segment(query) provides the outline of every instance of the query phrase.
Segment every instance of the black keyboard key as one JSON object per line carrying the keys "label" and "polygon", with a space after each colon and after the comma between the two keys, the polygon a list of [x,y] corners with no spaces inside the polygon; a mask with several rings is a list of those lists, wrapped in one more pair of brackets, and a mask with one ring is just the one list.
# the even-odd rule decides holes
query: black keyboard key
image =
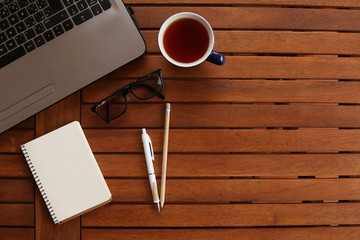
{"label": "black keyboard key", "polygon": [[19,22],[19,19],[16,14],[11,15],[8,19],[10,24],[13,25]]}
{"label": "black keyboard key", "polygon": [[22,20],[28,17],[29,15],[26,9],[26,8],[22,9],[18,12],[19,19],[20,18]]}
{"label": "black keyboard key", "polygon": [[1,18],[5,18],[10,15],[10,14],[9,10],[5,7],[6,8],[2,8],[0,11],[0,16]]}
{"label": "black keyboard key", "polygon": [[0,47],[0,56],[6,53],[7,51],[6,46],[5,48],[5,44],[1,44]]}
{"label": "black keyboard key", "polygon": [[46,41],[48,42],[55,38],[55,37],[52,31],[51,30],[47,30],[49,31],[46,31],[43,35]]}
{"label": "black keyboard key", "polygon": [[6,20],[8,19],[3,19],[5,20],[0,21],[0,29],[3,31],[9,27],[10,27],[10,25],[8,21]]}
{"label": "black keyboard key", "polygon": [[97,0],[86,0],[89,6],[91,6],[97,3]]}
{"label": "black keyboard key", "polygon": [[[48,6],[47,2],[44,0],[38,0],[36,3],[38,7],[38,9],[43,9]],[[49,0],[51,1],[53,0]]]}
{"label": "black keyboard key", "polygon": [[12,1],[13,3],[13,0],[4,0],[3,3],[4,1],[5,5],[9,5]]}
{"label": "black keyboard key", "polygon": [[15,29],[16,28],[12,27],[10,28],[5,31],[8,38],[9,39],[13,37],[17,34]]}
{"label": "black keyboard key", "polygon": [[67,19],[69,17],[65,10],[62,11],[45,20],[44,23],[47,29],[51,28],[56,25]]}
{"label": "black keyboard key", "polygon": [[82,11],[88,7],[87,3],[83,0],[82,0],[76,4],[79,10]]}
{"label": "black keyboard key", "polygon": [[18,0],[19,7],[22,8],[23,8],[29,4],[28,0]]}
{"label": "black keyboard key", "polygon": [[41,35],[36,37],[35,36],[34,41],[36,46],[39,47],[43,45],[44,43],[45,45],[45,40]]}
{"label": "black keyboard key", "polygon": [[35,31],[32,29],[28,29],[30,30],[25,31],[25,35],[28,40],[29,40],[35,37],[36,35]]}
{"label": "black keyboard key", "polygon": [[106,10],[110,8],[111,6],[111,4],[109,0],[99,0],[100,5],[102,6],[103,10]]}
{"label": "black keyboard key", "polygon": [[38,9],[35,3],[32,4],[28,6],[27,5],[27,9],[30,15],[31,15],[37,12],[38,10]]}
{"label": "black keyboard key", "polygon": [[11,3],[8,7],[9,11],[12,13],[14,13],[19,10],[19,7],[17,3],[15,2]]}
{"label": "black keyboard key", "polygon": [[58,12],[63,9],[64,9],[64,7],[60,0],[49,0],[49,3],[50,7],[55,11],[53,12]]}
{"label": "black keyboard key", "polygon": [[88,9],[78,14],[73,17],[73,20],[76,25],[78,25],[88,20],[93,16],[90,10]]}
{"label": "black keyboard key", "polygon": [[22,22],[21,22],[17,24],[16,23],[15,27],[18,33],[19,33],[23,32],[26,28],[25,24]]}
{"label": "black keyboard key", "polygon": [[55,11],[52,7],[49,7],[45,8],[43,12],[44,12],[45,16],[48,17],[54,14],[55,12]]}
{"label": "black keyboard key", "polygon": [[0,68],[1,68],[7,65],[21,57],[25,55],[26,53],[24,47],[20,46],[14,50],[0,57]]}
{"label": "black keyboard key", "polygon": [[41,34],[42,33],[46,30],[43,24],[41,23],[37,25],[34,27],[34,29],[37,34]]}
{"label": "black keyboard key", "polygon": [[93,6],[92,5],[91,9],[93,13],[95,16],[99,14],[103,11],[100,5],[98,4],[97,4]]}
{"label": "black keyboard key", "polygon": [[53,28],[53,32],[54,32],[56,36],[59,36],[63,34],[64,32],[64,30],[60,24],[58,25]]}
{"label": "black keyboard key", "polygon": [[70,20],[66,20],[66,21],[62,23],[62,25],[66,32],[67,31],[68,31],[72,29],[73,28],[73,24],[71,20],[69,19]]}
{"label": "black keyboard key", "polygon": [[16,40],[12,39],[8,41],[7,40],[6,45],[10,52],[12,50],[17,46],[15,41]]}
{"label": "black keyboard key", "polygon": [[44,16],[43,12],[37,12],[34,16],[35,19],[38,23],[43,21],[45,18],[45,14]]}
{"label": "black keyboard key", "polygon": [[33,41],[30,41],[24,44],[24,45],[26,49],[26,50],[28,53],[34,50],[36,47]]}
{"label": "black keyboard key", "polygon": [[69,12],[71,16],[73,16],[78,13],[79,13],[79,11],[75,4],[69,7],[68,8],[68,12]]}
{"label": "black keyboard key", "polygon": [[74,3],[74,1],[72,0],[63,0],[63,2],[65,5],[67,7]]}
{"label": "black keyboard key", "polygon": [[30,17],[26,19],[25,22],[26,26],[29,28],[36,24],[36,23],[33,17]]}
{"label": "black keyboard key", "polygon": [[23,44],[26,40],[25,36],[23,35],[25,34],[20,34],[16,36],[15,39],[18,45],[19,45]]}
{"label": "black keyboard key", "polygon": [[4,32],[0,32],[0,44],[4,43],[7,39],[7,37]]}

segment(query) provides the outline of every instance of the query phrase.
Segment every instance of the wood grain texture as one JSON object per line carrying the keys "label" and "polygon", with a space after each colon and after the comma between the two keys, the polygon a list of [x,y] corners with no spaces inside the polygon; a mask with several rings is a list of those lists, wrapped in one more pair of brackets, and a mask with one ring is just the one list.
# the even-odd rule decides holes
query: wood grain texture
{"label": "wood grain texture", "polygon": [[30,240],[34,240],[34,229],[32,228],[0,228],[0,239],[5,240],[25,240],[23,239]]}
{"label": "wood grain texture", "polygon": [[10,153],[19,152],[21,151],[20,146],[21,145],[33,139],[34,135],[34,131],[30,130],[10,130],[6,131],[0,135],[0,152],[5,153]]}
{"label": "wood grain texture", "polygon": [[317,1],[311,0],[218,0],[215,2],[212,0],[187,0],[177,1],[171,0],[173,1],[165,0],[126,0],[125,3],[128,4],[165,4],[170,5],[189,4],[193,5],[202,4],[211,4],[222,5],[222,4],[226,5],[231,4],[240,5],[244,4],[259,5],[263,6],[264,5],[278,5],[299,6],[305,6],[324,7],[322,6],[329,7],[360,7],[360,3],[356,0],[315,0]]}
{"label": "wood grain texture", "polygon": [[[189,179],[168,179],[166,182],[166,203],[229,203],[234,202],[279,203],[286,203],[306,201],[327,201],[350,200],[360,200],[360,191],[358,187],[360,183],[360,179],[277,179],[275,180],[269,179],[203,179],[199,180]],[[148,203],[152,201],[152,196],[149,187],[149,183],[147,179],[140,180],[128,179],[108,179],[107,182],[112,193],[113,197],[113,203],[130,202],[139,202]]]}
{"label": "wood grain texture", "polygon": [[33,203],[34,201],[34,182],[31,178],[31,180],[20,180],[4,179],[0,179],[0,202],[12,202]]}
{"label": "wood grain texture", "polygon": [[[0,135],[0,239],[61,240],[167,239],[172,240],[192,239],[297,240],[351,240],[360,238],[360,177],[360,94],[360,44],[360,2],[356,0],[187,0],[180,1],[147,0],[126,0],[134,9],[136,18],[147,45],[147,53],[135,61],[111,73],[87,87]],[[93,151],[113,195],[113,202],[62,225],[54,225],[33,180],[19,148],[21,144],[75,120],[80,120]],[[220,67],[205,63],[193,68],[179,68],[171,65],[161,56],[157,43],[158,30],[165,19],[174,13],[184,11],[196,12],[205,17],[213,27],[216,39],[214,49],[225,54],[227,58],[226,64]],[[109,124],[105,123],[89,110],[91,105],[145,74],[159,68],[163,69],[165,101],[155,97],[147,101],[140,101],[128,94],[129,107],[125,115]],[[141,140],[141,128],[146,127],[154,143],[156,176],[160,179],[163,136],[164,106],[167,101],[172,104],[167,179],[166,207],[158,214],[152,202]]]}
{"label": "wood grain texture", "polygon": [[[301,176],[334,177],[350,175],[360,175],[360,154],[170,154],[168,157],[168,166],[167,177],[210,178],[252,176],[277,177],[296,177]],[[141,152],[140,154],[96,154],[95,156],[102,171],[105,177],[119,178],[147,178],[147,173],[144,156]],[[160,177],[161,171],[161,154],[155,154],[155,167],[156,175]]]}
{"label": "wood grain texture", "polygon": [[[356,33],[322,32],[305,32],[283,31],[234,31],[214,30],[215,40],[214,50],[224,53],[258,53],[301,54],[351,54],[353,55],[360,54],[360,47],[357,45],[360,40],[360,34]],[[147,44],[147,52],[159,53],[159,49],[157,41],[158,35],[158,30],[143,30],[141,32]]]}
{"label": "wood grain texture", "polygon": [[288,240],[290,235],[292,240],[316,240],[321,239],[332,240],[336,240],[340,239],[345,240],[352,240],[360,237],[360,231],[358,227],[301,227],[299,228],[254,228],[250,229],[238,228],[208,228],[188,229],[184,228],[176,229],[89,229],[87,228],[82,230],[83,240],[97,240],[103,238],[110,240],[131,240],[140,239],[155,240],[162,239],[185,240],[192,239],[203,240],[214,239],[231,240],[235,239],[248,240]]}
{"label": "wood grain texture", "polygon": [[24,226],[29,227],[34,226],[34,204],[0,204],[0,226]]}
{"label": "wood grain texture", "polygon": [[30,177],[32,176],[28,166],[24,157],[21,152],[18,154],[1,154],[0,157],[0,176],[5,177]]}
{"label": "wood grain texture", "polygon": [[160,214],[156,214],[153,204],[145,205],[110,204],[96,210],[85,215],[82,219],[83,226],[88,227],[102,227],[106,226],[111,227],[234,227],[257,226],[290,226],[323,225],[356,224],[359,220],[360,203],[320,203],[318,204],[219,204],[195,205],[167,204]]}
{"label": "wood grain texture", "polygon": [[[328,9],[326,11],[321,9],[282,8],[274,7],[275,8],[253,7],[214,7],[178,6],[172,7],[162,6],[160,12],[158,7],[154,6],[137,6],[133,8],[136,13],[135,17],[141,29],[154,28],[160,28],[161,24],[170,16],[178,12],[194,12],[206,18],[214,29],[252,29],[303,30],[322,30],[345,31],[360,31],[360,26],[359,20],[360,14],[358,10],[350,10]],[[148,16],[157,16],[150,18]]]}
{"label": "wood grain texture", "polygon": [[[329,103],[360,103],[360,98],[358,94],[360,88],[357,82],[344,81],[318,80],[251,80],[211,79],[185,79],[173,80],[169,77],[165,77],[165,83],[163,93],[166,97],[166,101],[154,97],[146,102],[160,102],[164,104],[165,101],[178,102],[227,103],[232,102],[236,103],[267,102],[284,102]],[[83,101],[87,103],[95,103],[103,99],[130,82],[130,80],[121,80],[114,78],[104,78],[85,89],[83,93]],[[128,101],[139,102],[130,95],[128,95]],[[90,112],[90,105],[83,110]],[[128,112],[126,114],[119,119],[127,118]],[[130,105],[128,111],[131,112],[133,107]],[[164,71],[164,75],[168,72]]]}
{"label": "wood grain texture", "polygon": [[[305,127],[332,128],[330,127],[356,128],[360,127],[360,106],[346,106],[319,104],[301,104],[279,105],[225,104],[175,104],[172,104],[170,128],[209,128],[272,127]],[[92,105],[82,105],[82,125],[86,128],[137,128],[144,125],[148,128],[162,128],[164,124],[163,116],[164,116],[164,104],[132,104],[126,114],[108,124],[95,114],[89,110]],[[146,118],[139,118],[140,115],[149,116]]]}
{"label": "wood grain texture", "polygon": [[34,129],[35,127],[35,117],[31,117],[18,124],[13,127],[12,129]]}
{"label": "wood grain texture", "polygon": [[[171,78],[186,79],[194,79],[198,78],[202,79],[215,78],[236,78],[248,79],[254,78],[277,79],[307,79],[311,78],[328,79],[359,79],[360,71],[358,67],[360,63],[360,59],[355,57],[341,57],[337,58],[321,57],[296,57],[262,56],[227,56],[227,63],[223,66],[215,66],[209,63],[204,63],[193,69],[180,68],[170,64],[164,57],[156,55],[146,55],[136,61],[112,73],[108,76],[115,79],[120,78],[138,78],[159,68],[163,68],[163,75],[165,79]],[[138,65],[142,66],[140,69]]]}
{"label": "wood grain texture", "polygon": [[[360,146],[360,130],[298,130],[217,130],[179,130],[170,130],[169,143],[169,152],[275,152],[317,152],[352,151],[357,151]],[[143,151],[140,139],[141,134],[141,130],[84,130],[91,147],[94,152],[141,152]],[[148,130],[153,143],[154,151],[161,152],[163,132],[160,130]]]}

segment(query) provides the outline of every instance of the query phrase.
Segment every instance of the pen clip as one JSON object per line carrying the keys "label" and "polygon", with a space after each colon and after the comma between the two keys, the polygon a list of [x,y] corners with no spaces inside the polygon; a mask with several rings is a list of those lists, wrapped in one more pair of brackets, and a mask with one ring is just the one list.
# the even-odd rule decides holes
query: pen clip
{"label": "pen clip", "polygon": [[154,161],[155,160],[154,155],[154,153],[151,139],[149,135],[147,134],[146,134],[148,139],[148,143],[150,148],[152,161]]}

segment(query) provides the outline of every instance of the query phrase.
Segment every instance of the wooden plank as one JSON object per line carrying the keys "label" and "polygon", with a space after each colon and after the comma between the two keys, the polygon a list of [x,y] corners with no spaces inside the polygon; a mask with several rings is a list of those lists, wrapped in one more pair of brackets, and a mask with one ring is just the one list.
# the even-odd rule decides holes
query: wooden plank
{"label": "wooden plank", "polygon": [[[200,154],[196,155],[192,154],[169,154],[168,160],[167,177],[201,177],[214,178],[235,176],[265,176],[269,177],[273,176],[282,177],[312,176],[321,177],[344,175],[360,175],[360,154]],[[147,178],[147,172],[145,164],[144,155],[142,154],[96,154],[96,158],[103,173],[107,177]],[[161,154],[155,154],[155,165],[156,175],[160,177],[161,171]]]}
{"label": "wooden plank", "polygon": [[135,6],[134,10],[136,13],[135,18],[139,25],[142,29],[153,28],[160,28],[161,24],[170,16],[178,12],[194,12],[200,14],[209,21],[213,28],[218,29],[255,29],[302,30],[323,30],[346,31],[360,31],[360,11],[356,10],[324,9],[279,8],[277,7],[270,8],[264,7],[212,7],[184,6],[176,6],[174,7],[162,6],[160,11],[158,6]]}
{"label": "wooden plank", "polygon": [[[210,128],[253,127],[341,127],[356,128],[360,127],[360,106],[350,106],[306,104],[286,105],[254,105],[232,104],[179,104],[173,103],[172,106],[170,128]],[[165,109],[163,104],[132,104],[129,108],[125,115],[109,124],[89,110],[92,105],[82,105],[82,125],[86,128],[138,128],[142,126],[149,128],[162,128],[164,124],[164,114]],[[143,115],[148,118],[139,118]]]}
{"label": "wooden plank", "polygon": [[[50,239],[55,240],[61,240],[65,239],[70,240],[81,240],[80,231],[80,216],[72,220],[59,225],[55,225],[39,191],[36,191],[35,205],[36,217],[36,240],[46,240]],[[47,109],[36,116],[36,136],[40,136],[71,122],[80,119],[80,92],[76,92],[68,97]]]}
{"label": "wooden plank", "polygon": [[86,227],[189,227],[233,227],[256,226],[295,226],[352,224],[356,224],[360,221],[359,217],[360,207],[360,203],[322,203],[320,204],[229,204],[187,205],[166,205],[160,214],[156,214],[153,204],[145,205],[110,204],[84,215],[82,219],[82,225]]}
{"label": "wooden plank", "polygon": [[[327,80],[308,80],[304,81],[298,80],[235,80],[226,79],[224,80],[214,79],[186,79],[172,80],[165,76],[165,83],[163,93],[166,97],[165,101],[180,102],[210,102],[214,103],[225,102],[243,102],[247,103],[252,102],[296,102],[319,103],[360,103],[360,96],[357,94],[360,90],[360,84],[356,82],[341,81],[341,82]],[[121,80],[108,78],[104,78],[84,89],[83,94],[83,102],[90,103],[95,103],[103,99],[130,82],[132,80]],[[127,118],[128,114],[132,111],[134,107],[130,105],[127,113],[118,119]],[[146,102],[165,102],[157,98],[152,98]],[[132,102],[140,102],[129,94],[127,99]],[[88,108],[83,110],[90,113],[90,109]],[[166,70],[168,75],[170,70]]]}
{"label": "wooden plank", "polygon": [[[360,179],[275,179],[199,179],[168,179],[166,183],[166,203],[218,203],[241,202],[272,203],[283,203],[307,201],[317,201],[360,200],[360,191],[359,189]],[[112,193],[113,197],[113,202],[142,202],[147,203],[152,202],[152,196],[147,179],[140,180],[130,179],[108,179],[107,182]]]}
{"label": "wooden plank", "polygon": [[33,203],[34,201],[34,181],[32,180],[7,179],[0,179],[0,202],[19,202],[26,203],[24,202]]}
{"label": "wooden plank", "polygon": [[188,4],[195,5],[200,4],[198,5],[205,4],[224,5],[231,4],[240,5],[244,4],[259,5],[278,5],[299,6],[330,7],[360,7],[360,3],[356,0],[315,0],[317,1],[311,0],[218,0],[215,2],[212,0],[183,0],[179,1],[159,0],[126,0],[125,3],[128,4],[162,4],[173,5]]}
{"label": "wooden plank", "polygon": [[34,240],[34,229],[32,228],[0,228],[0,239],[5,240],[25,240],[23,239],[30,240]]}
{"label": "wooden plank", "polygon": [[121,239],[125,240],[136,239],[142,239],[153,240],[164,239],[185,240],[192,239],[203,240],[214,239],[231,240],[235,239],[258,240],[288,240],[290,235],[292,240],[316,240],[321,239],[332,240],[336,240],[340,239],[345,240],[349,240],[358,239],[360,236],[360,228],[356,226],[350,227],[312,227],[290,228],[253,228],[249,229],[239,228],[230,228],[226,229],[222,228],[195,228],[188,229],[184,228],[178,229],[101,229],[90,229],[86,228],[82,230],[82,234],[83,240],[96,240],[101,239],[114,240]]}
{"label": "wooden plank", "polygon": [[[360,34],[356,33],[321,32],[303,32],[281,31],[228,31],[216,30],[214,33],[216,38],[214,49],[217,51],[224,53],[279,53],[281,54],[286,53],[291,54],[295,53],[310,54],[360,54],[360,48],[358,44],[360,40]],[[159,48],[157,43],[158,31],[156,30],[143,30],[141,32],[147,44],[147,52],[152,52],[159,53]]]}
{"label": "wooden plank", "polygon": [[[360,71],[358,67],[360,64],[360,58],[352,57],[341,57],[337,58],[321,57],[303,57],[247,56],[227,56],[227,60],[226,64],[222,66],[218,66],[208,63],[202,64],[192,69],[176,67],[168,62],[164,57],[157,55],[145,55],[132,64],[129,64],[107,76],[115,79],[122,78],[138,78],[158,68],[162,68],[165,81],[169,78],[188,79],[194,79],[198,78],[202,79],[213,78],[240,78],[244,79],[255,78],[278,79],[306,79],[310,78],[331,79],[360,79]],[[141,68],[137,67],[141,64]]]}
{"label": "wooden plank", "polygon": [[35,127],[35,118],[33,117],[31,117],[27,119],[13,127],[12,129],[34,129]]}
{"label": "wooden plank", "polygon": [[[176,129],[170,130],[169,143],[169,152],[258,152],[323,152],[346,151],[359,151],[360,147],[360,130],[327,130],[310,129],[308,130],[209,130],[181,130]],[[138,130],[86,130],[85,133],[94,152],[143,152],[142,144],[140,140],[140,129]],[[154,151],[159,152],[162,150],[163,130],[153,130],[147,129],[152,139]]]}
{"label": "wooden plank", "polygon": [[0,204],[0,226],[27,226],[29,227],[34,226],[34,205],[32,204]]}
{"label": "wooden plank", "polygon": [[15,152],[19,152],[21,151],[20,146],[21,145],[33,139],[34,133],[34,131],[30,130],[8,130],[1,134],[0,135],[0,152],[5,153]]}
{"label": "wooden plank", "polygon": [[7,154],[1,154],[0,157],[0,176],[5,177],[30,177],[32,176],[28,166],[24,157],[21,153],[17,154],[11,154],[5,155]]}

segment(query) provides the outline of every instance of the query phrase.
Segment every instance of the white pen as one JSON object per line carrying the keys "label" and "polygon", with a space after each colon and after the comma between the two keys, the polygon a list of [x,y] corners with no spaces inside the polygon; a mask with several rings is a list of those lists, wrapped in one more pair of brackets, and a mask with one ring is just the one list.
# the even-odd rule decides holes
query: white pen
{"label": "white pen", "polygon": [[146,132],[146,128],[142,128],[142,139],[145,157],[148,173],[150,186],[152,194],[153,199],[153,203],[154,202],[158,212],[160,212],[160,203],[157,186],[156,178],[153,165],[154,158],[154,154],[151,140],[149,136]]}

